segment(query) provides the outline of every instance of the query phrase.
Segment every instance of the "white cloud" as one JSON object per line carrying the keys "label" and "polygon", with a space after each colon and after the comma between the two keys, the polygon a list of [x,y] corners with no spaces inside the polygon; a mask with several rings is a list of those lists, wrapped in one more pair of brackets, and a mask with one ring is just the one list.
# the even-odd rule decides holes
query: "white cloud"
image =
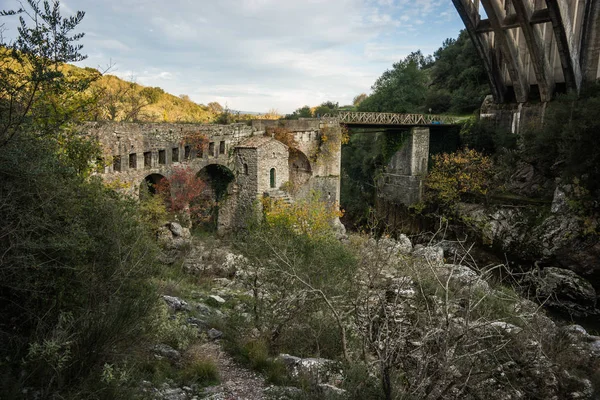
{"label": "white cloud", "polygon": [[82,64],[91,66],[106,65],[112,60],[118,65],[115,74],[128,78],[133,75],[140,84],[162,87],[173,94],[186,93],[196,101],[205,103],[216,100],[234,109],[262,112],[274,107],[283,112],[289,112],[306,104],[315,105],[327,100],[349,103],[356,94],[368,91],[377,77],[399,59],[420,48],[427,53],[440,46],[444,38],[456,35],[461,26],[451,2],[439,0],[145,0],[68,0],[62,3],[65,14],[80,9],[87,12],[80,30],[88,33],[83,41],[89,59]]}

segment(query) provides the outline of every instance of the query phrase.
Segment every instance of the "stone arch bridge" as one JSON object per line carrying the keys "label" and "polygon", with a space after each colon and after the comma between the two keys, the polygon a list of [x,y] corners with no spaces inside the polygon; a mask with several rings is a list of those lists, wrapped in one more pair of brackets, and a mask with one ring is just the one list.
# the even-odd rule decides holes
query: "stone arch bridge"
{"label": "stone arch bridge", "polygon": [[[98,173],[108,184],[136,198],[145,187],[144,183],[156,183],[163,177],[170,177],[177,168],[184,167],[200,174],[214,170],[215,165],[233,179],[226,187],[227,200],[219,209],[219,230],[233,228],[246,220],[246,213],[251,212],[257,199],[265,195],[277,198],[300,198],[306,196],[313,190],[320,192],[324,198],[332,203],[339,203],[340,143],[330,143],[325,150],[321,138],[324,133],[334,137],[341,132],[339,123],[334,120],[307,119],[299,121],[273,121],[255,120],[250,125],[241,123],[227,125],[160,123],[88,122],[83,128],[84,132],[98,140],[103,150],[102,168]],[[204,138],[202,145],[197,147],[199,137]]]}

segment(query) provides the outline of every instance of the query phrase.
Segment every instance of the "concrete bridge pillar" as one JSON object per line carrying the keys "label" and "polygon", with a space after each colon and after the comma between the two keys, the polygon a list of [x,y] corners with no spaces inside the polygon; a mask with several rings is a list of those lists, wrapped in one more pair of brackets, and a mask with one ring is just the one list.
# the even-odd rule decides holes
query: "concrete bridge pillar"
{"label": "concrete bridge pillar", "polygon": [[421,201],[423,192],[423,182],[428,170],[429,149],[430,131],[428,127],[413,127],[410,131],[399,150],[393,155],[388,164],[385,172],[380,178],[378,182],[378,195],[386,201],[396,204],[402,204],[408,206],[413,205]]}

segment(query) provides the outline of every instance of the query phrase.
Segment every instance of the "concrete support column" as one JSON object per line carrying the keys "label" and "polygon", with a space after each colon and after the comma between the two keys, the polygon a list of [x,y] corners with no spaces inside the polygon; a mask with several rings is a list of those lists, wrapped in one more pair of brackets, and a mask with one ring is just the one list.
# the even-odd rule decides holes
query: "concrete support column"
{"label": "concrete support column", "polygon": [[525,70],[520,59],[518,50],[509,32],[504,29],[503,25],[503,21],[506,16],[503,4],[498,0],[482,0],[481,2],[486,12],[495,36],[495,40],[500,49],[505,60],[509,75],[512,82],[517,102],[522,103],[527,101],[530,87]]}
{"label": "concrete support column", "polygon": [[599,64],[600,58],[600,2],[596,0],[587,0],[584,16],[584,23],[582,36],[581,53],[581,62],[584,76],[583,77],[584,81],[588,82],[595,82],[598,77]]}
{"label": "concrete support column", "polygon": [[573,26],[573,20],[566,0],[546,0],[547,6],[552,23],[562,66],[565,80],[568,89],[579,93],[581,87],[582,75],[579,58],[579,50],[578,43],[580,42]]}
{"label": "concrete support column", "polygon": [[539,31],[537,27],[531,24],[531,19],[533,12],[532,5],[529,0],[512,0],[513,5],[529,51],[536,77],[542,102],[547,102],[551,100],[553,95],[555,84],[554,77],[554,73],[545,51],[544,44]]}
{"label": "concrete support column", "polygon": [[402,146],[394,155],[389,162],[385,172],[378,182],[379,196],[392,203],[410,206],[421,201],[423,192],[423,182],[428,170],[429,150],[430,130],[426,127],[412,127],[407,139]]}

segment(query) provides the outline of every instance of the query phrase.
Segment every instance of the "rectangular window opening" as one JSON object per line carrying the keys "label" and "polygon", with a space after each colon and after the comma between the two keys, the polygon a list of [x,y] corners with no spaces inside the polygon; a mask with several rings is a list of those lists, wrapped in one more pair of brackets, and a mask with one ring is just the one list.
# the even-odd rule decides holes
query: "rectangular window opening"
{"label": "rectangular window opening", "polygon": [[220,154],[224,154],[225,152],[225,141],[220,141],[219,148],[219,152]]}
{"label": "rectangular window opening", "polygon": [[189,160],[191,152],[191,146],[187,145],[184,148],[184,152],[185,160]]}
{"label": "rectangular window opening", "polygon": [[144,167],[147,168],[151,168],[152,166],[152,153],[150,152],[144,152]]}
{"label": "rectangular window opening", "polygon": [[172,162],[179,162],[179,148],[172,148]]}
{"label": "rectangular window opening", "polygon": [[132,169],[136,169],[137,167],[137,154],[135,153],[131,153],[133,154],[129,154],[129,168]]}
{"label": "rectangular window opening", "polygon": [[159,160],[159,164],[163,165],[166,164],[166,151],[164,150],[159,150],[158,155]]}
{"label": "rectangular window opening", "polygon": [[209,156],[215,156],[214,152],[215,146],[214,142],[210,142],[209,145]]}
{"label": "rectangular window opening", "polygon": [[113,157],[113,170],[116,172],[120,172],[121,170],[121,157],[118,155],[117,155]]}

